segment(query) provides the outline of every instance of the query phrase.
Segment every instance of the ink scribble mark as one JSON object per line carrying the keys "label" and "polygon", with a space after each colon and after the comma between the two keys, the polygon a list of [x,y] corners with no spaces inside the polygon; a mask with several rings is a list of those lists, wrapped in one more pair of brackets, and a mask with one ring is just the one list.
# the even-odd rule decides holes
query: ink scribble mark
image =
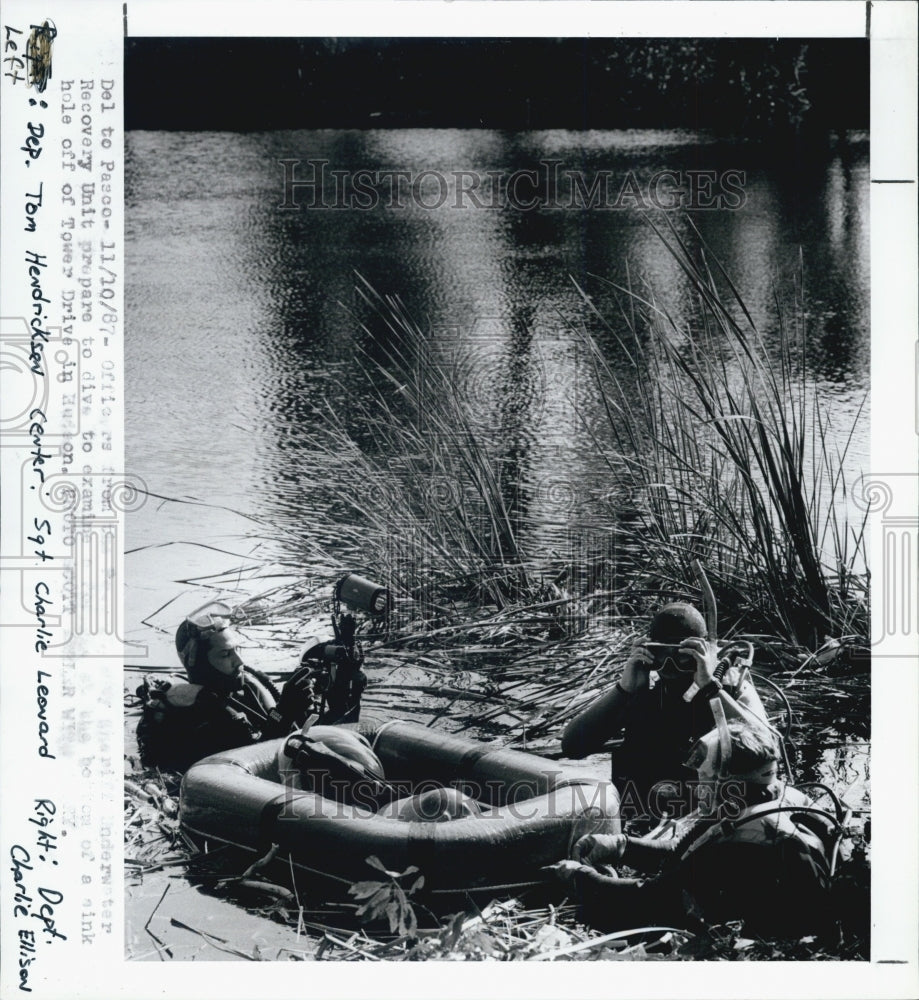
{"label": "ink scribble mark", "polygon": [[52,74],[52,43],[57,34],[57,29],[50,20],[46,19],[41,26],[31,25],[31,32],[28,40],[26,57],[29,65],[29,83],[41,93],[45,90]]}

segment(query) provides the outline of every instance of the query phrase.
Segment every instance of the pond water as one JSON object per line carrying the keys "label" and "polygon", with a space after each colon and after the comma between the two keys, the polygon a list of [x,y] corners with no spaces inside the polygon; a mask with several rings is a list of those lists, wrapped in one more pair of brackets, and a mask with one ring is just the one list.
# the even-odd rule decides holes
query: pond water
{"label": "pond water", "polygon": [[[837,134],[775,149],[689,132],[632,130],[608,132],[393,129],[248,133],[129,132],[126,141],[126,468],[156,494],[206,503],[163,504],[152,498],[128,518],[127,628],[152,662],[171,663],[174,622],[219,588],[245,593],[250,570],[275,559],[278,573],[301,574],[336,556],[336,517],[327,500],[343,473],[332,461],[318,467],[316,445],[331,409],[345,417],[373,397],[358,369],[361,352],[380,358],[378,346],[360,324],[368,312],[355,293],[359,273],[381,294],[398,296],[424,331],[432,363],[463,357],[450,371],[462,379],[510,488],[531,498],[524,529],[536,539],[567,527],[549,502],[559,484],[583,497],[608,487],[608,465],[582,430],[582,419],[601,408],[575,332],[591,318],[571,279],[587,287],[599,312],[615,322],[618,306],[594,274],[651,295],[681,324],[690,320],[688,280],[634,205],[693,197],[721,208],[665,213],[680,233],[689,234],[690,219],[736,285],[768,345],[778,337],[777,299],[790,326],[802,261],[809,383],[828,404],[840,444],[869,384],[868,145],[866,133]],[[868,459],[868,420],[862,419],[849,450],[848,467],[853,476]],[[607,337],[600,345],[612,369],[634,380],[624,353]]]}
{"label": "pond water", "polygon": [[[767,341],[776,334],[775,295],[791,316],[799,259],[804,262],[810,382],[831,405],[840,441],[867,388],[869,356],[868,239],[868,142],[864,133],[848,133],[800,150],[775,150],[683,132],[527,132],[411,129],[256,133],[128,133],[126,146],[127,282],[127,467],[158,494],[196,497],[276,524],[281,555],[305,559],[326,519],[311,459],[325,404],[346,415],[366,388],[356,372],[358,352],[375,348],[357,321],[367,314],[355,297],[356,272],[385,295],[398,295],[432,341],[431,354],[457,351],[475,359],[463,376],[519,486],[537,488],[563,475],[569,483],[602,483],[607,469],[580,429],[582,417],[600,405],[574,343],[588,313],[570,278],[588,287],[603,315],[617,315],[611,292],[588,275],[648,286],[679,323],[688,317],[688,281],[632,204],[656,188],[662,204],[703,184],[698,178],[711,171],[710,190],[728,207],[669,215],[684,233],[692,221],[736,284]],[[146,544],[156,534],[150,505],[133,518],[128,530]],[[377,205],[365,209],[352,187],[360,170],[374,178]],[[866,420],[850,450],[849,466],[858,470],[868,453]],[[602,182],[609,208],[575,208]],[[285,174],[300,181],[319,175],[326,185],[285,192]],[[200,532],[199,511],[187,508],[189,531]],[[622,354],[607,343],[608,361],[624,370]],[[221,513],[211,510],[207,530],[219,529]],[[508,185],[527,211],[509,204]],[[462,191],[482,182],[475,199]],[[299,209],[277,207],[293,197]]]}

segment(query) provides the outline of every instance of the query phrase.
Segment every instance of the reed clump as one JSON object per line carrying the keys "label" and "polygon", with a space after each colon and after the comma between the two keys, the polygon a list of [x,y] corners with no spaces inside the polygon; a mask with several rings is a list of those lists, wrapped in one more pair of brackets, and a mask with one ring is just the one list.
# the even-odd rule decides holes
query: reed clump
{"label": "reed clump", "polygon": [[710,266],[703,248],[690,248],[668,218],[666,230],[650,223],[688,280],[696,303],[691,327],[681,327],[649,295],[614,285],[622,300],[622,325],[615,328],[579,286],[585,301],[631,359],[641,391],[626,385],[593,339],[585,336],[606,418],[606,437],[595,442],[627,502],[620,507],[617,530],[620,551],[649,591],[675,592],[691,579],[693,559],[704,562],[715,587],[724,622],[747,631],[777,635],[794,644],[816,650],[828,637],[865,639],[868,633],[868,579],[864,517],[853,525],[847,513],[852,491],[846,477],[847,454],[862,407],[844,434],[835,427],[830,403],[822,397],[807,368],[806,338],[799,320],[789,327],[779,313],[777,343],[767,345],[732,281],[717,262]]}
{"label": "reed clump", "polygon": [[[622,287],[621,323],[599,314],[588,293],[578,289],[617,347],[611,349],[582,334],[606,426],[589,428],[599,461],[607,465],[614,504],[605,515],[615,542],[615,573],[607,578],[606,615],[640,617],[663,599],[693,596],[691,563],[698,558],[708,568],[725,626],[740,632],[778,636],[797,647],[816,650],[830,638],[868,646],[868,585],[865,524],[850,521],[852,491],[846,475],[848,450],[862,410],[842,433],[808,366],[802,302],[790,324],[781,316],[768,344],[729,277],[700,244],[689,247],[668,218],[662,228],[650,223],[688,281],[695,304],[692,323],[681,328],[650,294]],[[484,606],[503,611],[556,598],[587,597],[557,587],[557,569],[543,552],[529,551],[530,533],[514,502],[523,485],[507,482],[500,441],[470,404],[458,375],[471,366],[454,356],[446,363],[397,298],[381,296],[363,281],[357,291],[371,318],[362,326],[369,338],[362,368],[374,391],[360,394],[346,410],[329,409],[324,450],[336,464],[335,503],[345,508],[340,541],[361,554],[362,564],[420,611],[420,617],[434,628]],[[582,567],[567,567],[569,585],[597,574]],[[617,349],[629,363],[610,362]]]}
{"label": "reed clump", "polygon": [[435,623],[450,615],[453,601],[504,608],[517,601],[532,602],[544,594],[541,566],[525,549],[513,497],[515,485],[507,483],[499,446],[460,387],[458,375],[473,362],[455,355],[437,357],[437,347],[405,310],[398,298],[381,296],[362,280],[356,291],[373,318],[361,325],[374,347],[363,354],[363,373],[372,391],[354,398],[347,412],[329,407],[324,450],[341,471],[334,483],[336,503],[346,506],[351,527],[342,527],[343,541],[350,533],[361,548],[364,567],[386,583],[395,594],[409,597]]}

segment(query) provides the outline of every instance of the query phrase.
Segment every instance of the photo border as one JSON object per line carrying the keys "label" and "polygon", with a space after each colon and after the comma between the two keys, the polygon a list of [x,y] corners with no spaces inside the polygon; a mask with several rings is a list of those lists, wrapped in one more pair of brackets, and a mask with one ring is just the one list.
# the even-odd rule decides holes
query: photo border
{"label": "photo border", "polygon": [[[53,78],[45,94],[55,94],[58,80],[117,73],[116,96],[123,93],[123,37],[268,36],[534,37],[554,35],[608,37],[869,37],[871,49],[871,481],[888,488],[871,514],[872,634],[885,635],[885,604],[878,587],[891,575],[881,540],[889,533],[915,547],[917,498],[917,403],[916,6],[904,0],[867,4],[852,0],[788,2],[514,2],[399,0],[287,3],[239,2],[214,5],[200,2],[119,3],[85,0],[47,4],[8,0],[0,17],[5,24],[51,18],[58,27]],[[872,648],[872,945],[870,962],[682,963],[591,964],[591,972],[573,977],[570,965],[484,962],[447,976],[438,963],[338,963],[232,965],[126,962],[122,932],[81,946],[79,888],[74,859],[59,918],[73,933],[48,947],[33,982],[35,997],[219,996],[228,1000],[256,995],[341,997],[474,996],[529,997],[779,997],[907,997],[917,993],[919,780],[917,622],[908,618],[899,635]],[[35,795],[72,797],[75,788],[94,811],[85,849],[99,853],[106,841],[104,818],[113,816],[114,926],[123,927],[120,775],[115,761],[100,773],[95,763],[84,778],[77,749],[52,771],[47,760],[32,760],[35,706],[35,659],[17,620],[19,594],[3,592],[2,636],[3,694],[0,709],[4,851],[21,836],[22,824],[35,815]],[[48,669],[81,684],[81,704],[108,703],[95,722],[96,753],[109,742],[113,759],[120,744],[123,641],[82,651],[80,669],[69,676],[63,658]],[[100,463],[88,472],[96,499],[93,518],[118,489],[121,499],[109,505],[112,522],[92,530],[114,533],[120,549],[113,565],[114,579],[123,581],[124,517],[137,484],[110,481],[124,471],[123,413],[116,404],[104,418],[96,405],[78,430],[115,433],[110,473]],[[3,501],[8,531],[11,505],[17,513],[29,432],[3,427]],[[18,304],[10,291],[22,285],[22,269],[4,238],[1,284],[4,350],[16,350]],[[21,210],[22,173],[4,172],[1,224],[5,237]],[[16,533],[4,536],[3,569],[32,580],[36,568]],[[19,951],[10,918],[2,926],[2,946],[7,957]],[[124,256],[122,174],[114,185],[122,213],[113,223]],[[1,980],[10,997],[20,982],[9,960]],[[16,887],[8,870],[0,884],[0,897],[10,900]],[[48,189],[67,181],[56,167],[46,174]],[[123,622],[123,592],[113,596],[115,622]],[[102,576],[85,584],[97,595],[112,579]],[[123,130],[119,128],[113,153],[123,165]],[[109,356],[115,365],[124,365],[119,342]],[[916,615],[914,592],[902,613]],[[4,150],[9,150],[9,118],[3,132]],[[76,850],[76,829],[63,853]],[[0,99],[11,108],[10,91],[0,90]]]}

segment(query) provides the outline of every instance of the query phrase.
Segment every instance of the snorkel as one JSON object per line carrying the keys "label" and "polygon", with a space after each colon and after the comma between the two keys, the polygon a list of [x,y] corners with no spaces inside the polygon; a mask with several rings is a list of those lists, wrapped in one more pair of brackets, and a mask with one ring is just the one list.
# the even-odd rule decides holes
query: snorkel
{"label": "snorkel", "polygon": [[[705,609],[705,636],[710,643],[717,643],[718,634],[717,607],[714,594],[707,576],[701,562],[697,559],[692,560],[692,566],[701,590]],[[694,679],[683,695],[684,700],[689,703],[701,689]]]}

